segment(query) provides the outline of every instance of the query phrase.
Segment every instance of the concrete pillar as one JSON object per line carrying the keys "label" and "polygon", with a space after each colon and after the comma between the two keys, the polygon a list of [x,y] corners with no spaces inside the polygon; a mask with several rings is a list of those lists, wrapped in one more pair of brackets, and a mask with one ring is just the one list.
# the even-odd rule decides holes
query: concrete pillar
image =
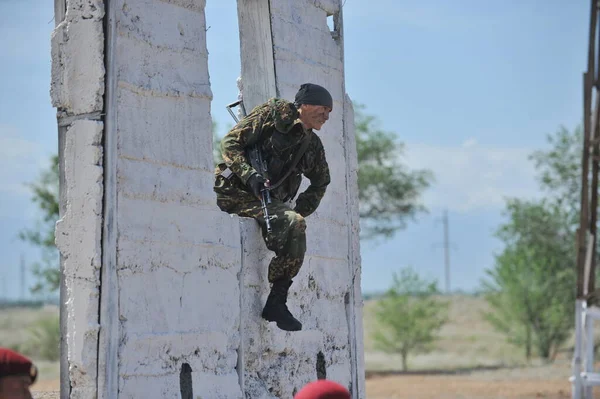
{"label": "concrete pillar", "polygon": [[[289,398],[307,382],[326,377],[348,385],[356,398],[364,397],[356,167],[352,108],[344,87],[342,16],[339,1],[239,0],[243,93],[247,109],[274,95],[292,99],[300,84],[309,81],[327,86],[335,99],[334,112],[320,135],[325,147],[333,180],[319,210],[308,218],[308,251],[305,263],[291,290],[290,308],[304,323],[304,331],[287,334],[259,318],[269,290],[265,274],[271,254],[265,249],[255,221],[228,216],[215,205],[212,149],[211,92],[206,44],[205,0],[57,0],[57,14],[64,14],[52,35],[52,98],[61,131],[61,217],[56,230],[63,272],[63,335],[66,351],[62,398],[202,397],[207,398]],[[337,19],[335,33],[328,30],[327,16]]]}
{"label": "concrete pillar", "polygon": [[[307,254],[304,264],[291,289],[288,305],[292,313],[303,322],[303,332],[287,333],[279,330],[274,323],[266,324],[259,316],[268,294],[267,268],[272,254],[264,247],[256,223],[242,219],[241,227],[243,252],[242,257],[242,347],[244,372],[243,391],[252,398],[290,398],[306,383],[325,376],[349,387],[355,398],[364,397],[362,343],[362,300],[360,286],[360,261],[358,235],[357,167],[351,102],[345,94],[341,5],[339,1],[239,0],[238,4],[242,65],[242,92],[247,111],[275,95],[292,101],[301,83],[310,82],[322,85],[330,91],[334,99],[334,110],[324,128],[317,133],[323,142],[331,172],[332,182],[318,210],[307,218]],[[333,33],[327,26],[328,15],[334,18],[336,26]],[[300,192],[309,184],[305,181]]]}

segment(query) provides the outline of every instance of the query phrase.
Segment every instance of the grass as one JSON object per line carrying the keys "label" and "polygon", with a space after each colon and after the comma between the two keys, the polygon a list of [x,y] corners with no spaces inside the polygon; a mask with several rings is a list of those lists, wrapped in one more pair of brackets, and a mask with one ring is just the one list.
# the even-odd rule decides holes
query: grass
{"label": "grass", "polygon": [[58,361],[60,358],[60,327],[59,318],[54,315],[49,316],[43,316],[27,329],[28,340],[20,346],[21,351],[31,356],[41,358],[50,361]]}
{"label": "grass", "polygon": [[[450,301],[449,321],[442,329],[434,351],[430,353],[409,356],[409,370],[415,371],[450,370],[497,366],[508,367],[506,368],[525,366],[526,362],[522,350],[507,343],[505,337],[495,331],[481,316],[482,312],[489,310],[484,298],[466,295],[455,295],[444,298]],[[40,320],[51,318],[58,319],[58,308],[54,306],[48,306],[37,309],[25,308],[4,309],[0,310],[0,345],[15,348],[25,348],[33,336],[27,332],[33,327],[40,324]],[[373,329],[373,309],[376,299],[365,300],[364,317],[364,333],[365,367],[367,371],[401,371],[401,360],[400,356],[375,350],[371,336]],[[34,354],[33,358],[41,369],[40,377],[44,379],[58,377],[58,362],[46,361],[38,354]],[[561,355],[561,362],[569,362],[572,354],[568,346]],[[531,366],[542,363],[535,361]]]}
{"label": "grass", "polygon": [[5,308],[0,310],[0,345],[19,351],[31,358],[39,368],[40,380],[57,379],[59,374],[59,360],[48,360],[56,357],[57,349],[53,346],[59,337],[57,329],[59,316],[58,306],[45,306],[38,308]]}
{"label": "grass", "polygon": [[[465,399],[523,399],[527,398],[566,399],[570,398],[570,387],[568,380],[572,352],[568,347],[553,365],[530,364],[526,366],[522,351],[508,344],[503,336],[494,331],[480,314],[489,309],[483,298],[465,295],[456,295],[444,298],[450,301],[449,322],[442,328],[436,350],[428,354],[409,357],[409,368],[414,374],[396,374],[401,368],[400,356],[379,352],[374,349],[370,334],[373,330],[373,307],[375,299],[366,300],[364,309],[365,367],[368,372],[366,383],[367,399],[409,398],[418,399],[460,398]],[[22,347],[30,336],[24,332],[49,316],[58,318],[58,310],[55,306],[36,309],[25,308],[0,310],[0,343],[5,346]],[[39,381],[34,386],[35,398],[58,398],[57,394],[49,391],[58,391],[59,363],[33,358],[40,369]],[[391,371],[392,375],[377,374],[382,370]],[[501,366],[497,369],[479,366]],[[456,373],[447,376],[444,372]]]}
{"label": "grass", "polygon": [[[409,370],[442,370],[462,368],[475,368],[483,366],[494,366],[513,367],[527,365],[523,350],[515,347],[508,343],[503,335],[495,331],[489,323],[482,318],[482,313],[489,310],[487,303],[482,297],[463,295],[444,296],[444,300],[450,301],[449,320],[439,333],[439,339],[436,343],[436,349],[428,354],[409,355],[408,362]],[[374,318],[373,311],[376,300],[369,300],[365,302],[364,315],[364,334],[365,366],[368,371],[393,370],[401,370],[401,356],[380,352],[375,349],[371,337],[374,327]],[[540,362],[532,361],[533,365]]]}

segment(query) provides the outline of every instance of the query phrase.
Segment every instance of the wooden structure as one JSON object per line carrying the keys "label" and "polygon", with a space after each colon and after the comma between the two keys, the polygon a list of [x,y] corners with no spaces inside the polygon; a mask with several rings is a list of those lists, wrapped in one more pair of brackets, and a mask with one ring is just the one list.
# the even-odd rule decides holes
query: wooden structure
{"label": "wooden structure", "polygon": [[594,371],[594,322],[600,319],[600,308],[592,298],[597,297],[595,283],[598,194],[598,182],[600,155],[600,141],[599,126],[600,112],[599,83],[600,51],[596,48],[600,42],[598,35],[598,0],[591,0],[588,60],[587,70],[583,76],[584,133],[582,151],[582,158],[580,222],[577,237],[577,291],[575,315],[576,330],[574,358],[573,357],[572,394],[573,399],[591,399],[593,395],[593,386],[600,386],[600,372]]}

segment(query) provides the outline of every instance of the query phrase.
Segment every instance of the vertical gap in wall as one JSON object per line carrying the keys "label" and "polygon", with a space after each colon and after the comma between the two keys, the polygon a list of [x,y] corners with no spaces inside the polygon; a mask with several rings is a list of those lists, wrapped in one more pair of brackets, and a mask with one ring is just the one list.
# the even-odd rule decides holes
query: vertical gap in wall
{"label": "vertical gap in wall", "polygon": [[[240,46],[237,10],[236,2],[208,1],[205,7],[206,33],[206,40],[208,56],[208,67],[211,90],[213,94],[210,113],[213,129],[211,133],[213,138],[212,144],[213,156],[217,159],[220,154],[219,144],[221,139],[233,126],[235,122],[227,110],[226,105],[236,101],[239,93],[237,81],[241,74]],[[210,71],[216,72],[213,76]]]}
{"label": "vertical gap in wall", "polygon": [[180,376],[180,389],[181,399],[194,399],[193,390],[193,384],[192,373],[193,371],[189,363],[183,363],[181,367]]}
{"label": "vertical gap in wall", "polygon": [[[356,379],[356,370],[357,364],[356,359],[356,348],[355,344],[356,338],[355,329],[356,327],[354,310],[353,307],[355,306],[353,293],[354,287],[354,278],[352,278],[350,282],[351,286],[349,287],[349,291],[345,293],[344,298],[346,318],[348,327],[348,351],[350,355],[351,363],[351,379],[350,383],[352,387],[356,387],[355,381]],[[351,388],[350,391],[354,399],[358,399],[357,392],[353,392]],[[349,259],[352,259],[351,253],[349,253]],[[353,262],[348,262],[351,267]],[[351,235],[348,239],[351,240]]]}
{"label": "vertical gap in wall", "polygon": [[[68,324],[68,316],[66,306],[67,299],[67,294],[64,270],[64,257],[59,253],[60,275],[59,298],[60,299],[59,314],[60,338],[60,364],[59,368],[60,382],[60,393],[61,399],[67,399],[70,397],[71,387],[68,369],[68,348],[66,339]],[[64,164],[64,149],[67,127],[65,126],[58,126],[58,146],[59,168],[59,218],[62,218],[66,210],[65,187]],[[54,0],[54,13],[55,27],[59,25],[65,18],[66,14],[66,0]]]}
{"label": "vertical gap in wall", "polygon": [[316,363],[316,369],[317,379],[326,379],[327,377],[326,367],[326,363],[324,355],[322,351],[317,352]]}
{"label": "vertical gap in wall", "polygon": [[340,28],[339,30],[340,22],[340,12],[335,12],[337,13],[327,14],[327,24],[331,34],[332,38],[337,42],[340,37]]}
{"label": "vertical gap in wall", "polygon": [[332,37],[336,38],[334,37],[335,33],[335,25],[334,14],[329,14],[328,12],[327,17],[327,25],[329,29],[332,36]]}
{"label": "vertical gap in wall", "polygon": [[[349,290],[345,295],[346,312],[349,332],[349,349],[351,361],[351,379],[349,389],[353,399],[358,399],[361,388],[359,384],[357,343],[356,328],[357,323],[355,310],[356,302],[355,282],[357,277],[357,268],[354,262],[358,255],[354,252],[359,250],[354,247],[353,236],[353,228],[352,223],[359,223],[359,219],[353,220],[351,212],[348,216],[348,263],[350,278],[351,276]],[[346,103],[351,100],[346,96],[345,58],[344,43],[343,14],[343,4],[339,9],[333,16],[334,30],[337,34],[333,37],[340,47],[340,53],[342,64],[342,127],[344,142],[344,155],[346,170],[346,209],[348,209],[351,203],[350,180],[352,176],[350,166],[349,152],[347,147],[349,142],[355,143],[354,138],[349,139],[348,124],[353,125],[354,121],[348,121],[347,117],[349,113],[346,107],[352,108],[351,104]]]}
{"label": "vertical gap in wall", "polygon": [[[59,255],[60,269],[60,288],[59,295],[60,301],[59,314],[60,336],[60,385],[61,399],[69,399],[72,387],[71,387],[68,369],[68,345],[66,340],[68,327],[68,315],[66,305],[68,299],[67,292],[64,269],[64,259],[61,252]],[[58,146],[59,168],[59,219],[63,217],[66,210],[65,185],[64,166],[64,152],[67,128],[68,127],[58,126]]]}
{"label": "vertical gap in wall", "polygon": [[100,326],[97,351],[97,399],[118,397],[118,348],[119,342],[118,303],[117,256],[116,252],[117,238],[117,197],[116,193],[117,143],[117,129],[116,84],[117,78],[115,65],[117,28],[116,21],[118,0],[105,0],[104,32],[105,36],[104,58],[105,66],[105,87],[103,121],[104,125],[103,148],[104,157],[103,162],[103,229],[101,241],[101,266],[99,282],[99,293],[98,322]]}
{"label": "vertical gap in wall", "polygon": [[244,346],[243,323],[242,319],[243,311],[244,287],[243,271],[244,265],[244,239],[242,234],[240,234],[240,242],[241,264],[238,280],[239,286],[239,307],[240,311],[239,318],[239,340],[240,338],[236,368],[238,375],[238,380],[243,397],[245,394],[245,369]]}
{"label": "vertical gap in wall", "polygon": [[332,33],[335,29],[334,20],[334,15],[332,14],[327,14],[327,24],[331,32],[332,30]]}
{"label": "vertical gap in wall", "polygon": [[[225,106],[237,100],[239,94],[238,80],[241,74],[241,64],[238,14],[236,2],[225,2],[218,0],[206,2],[205,11],[206,42],[208,55],[208,66],[211,90],[213,94],[210,113],[212,121],[212,152],[215,164],[220,160],[220,142],[223,136],[234,126],[235,123]],[[241,391],[244,393],[244,342],[242,317],[243,301],[243,291],[242,264],[238,275],[239,291],[239,346],[237,352],[236,370]],[[240,237],[240,255],[243,263],[243,237]],[[231,109],[235,113],[237,109]],[[211,75],[212,70],[215,74]]]}
{"label": "vertical gap in wall", "polygon": [[271,4],[271,0],[267,0],[268,1],[269,19],[269,27],[271,34],[271,39],[273,55],[273,70],[274,74],[275,88],[276,96],[280,98],[280,94],[279,83],[277,77],[276,59],[275,48],[275,39],[273,33],[273,17]]}

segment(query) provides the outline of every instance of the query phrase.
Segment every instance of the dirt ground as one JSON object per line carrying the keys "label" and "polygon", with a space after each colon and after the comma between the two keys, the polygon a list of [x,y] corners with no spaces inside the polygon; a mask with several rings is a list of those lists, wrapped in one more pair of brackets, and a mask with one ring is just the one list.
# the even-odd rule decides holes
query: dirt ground
{"label": "dirt ground", "polygon": [[560,362],[556,364],[526,367],[477,369],[473,370],[458,370],[454,373],[408,374],[370,373],[366,381],[367,399],[518,399],[566,399],[571,397],[570,366],[567,362]]}
{"label": "dirt ground", "polygon": [[[465,371],[458,374],[379,374],[369,373],[366,380],[366,399],[536,399],[540,398],[549,399],[567,399],[571,397],[571,387],[569,381],[569,369],[565,367],[549,366],[539,367],[507,369],[483,371]],[[41,380],[34,387],[34,399],[51,399],[58,398],[58,380]]]}
{"label": "dirt ground", "polygon": [[366,390],[368,399],[493,399],[534,399],[538,398],[555,399],[567,399],[571,397],[571,387],[568,379],[547,379],[527,378],[499,380],[485,378],[480,375],[465,376],[435,375],[392,375],[388,376],[377,376],[366,379]]}
{"label": "dirt ground", "polygon": [[536,398],[559,399],[567,399],[571,397],[569,381],[480,381],[463,377],[435,376],[389,376],[368,379],[366,383],[367,399],[394,399],[398,398],[415,399],[532,399]]}
{"label": "dirt ground", "polygon": [[[367,371],[366,386],[366,397],[361,399],[543,399],[567,399],[571,397],[571,387],[569,381],[571,371],[572,341],[568,342],[555,362],[549,365],[536,360],[523,367],[522,351],[509,345],[504,337],[492,329],[481,317],[481,313],[487,310],[486,303],[480,298],[464,296],[451,297],[450,321],[442,330],[434,352],[409,357],[409,373],[398,371],[402,363],[399,356],[376,350],[370,337],[373,327],[370,310],[373,304],[367,301],[365,308],[365,367]],[[50,399],[59,398],[58,363],[45,365],[40,363],[43,367],[42,378],[33,387],[35,399]],[[18,343],[19,332],[2,332],[2,317],[0,317],[0,337],[6,341]],[[15,325],[13,321],[6,321],[4,325]],[[594,392],[596,397],[600,398],[600,390]],[[17,315],[24,320],[22,312]],[[595,368],[600,371],[600,362]]]}
{"label": "dirt ground", "polygon": [[[535,399],[539,398],[552,399],[567,399],[571,397],[570,384],[565,380],[543,381],[538,380],[512,381],[484,381],[473,379],[463,376],[388,376],[368,378],[366,382],[367,399]],[[34,391],[34,399],[52,399],[59,398],[57,386],[43,381]]]}

